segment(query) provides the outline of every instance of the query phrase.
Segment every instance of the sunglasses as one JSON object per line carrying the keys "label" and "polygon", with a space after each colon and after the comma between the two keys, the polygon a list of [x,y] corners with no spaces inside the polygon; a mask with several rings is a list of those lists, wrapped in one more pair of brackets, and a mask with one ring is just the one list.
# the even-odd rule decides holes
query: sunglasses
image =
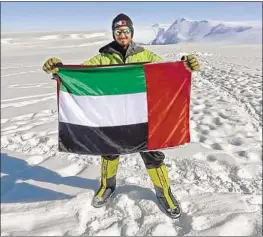
{"label": "sunglasses", "polygon": [[126,35],[131,33],[131,31],[128,27],[127,29],[123,29],[123,30],[118,29],[114,30],[114,34],[118,36],[122,34],[123,33]]}

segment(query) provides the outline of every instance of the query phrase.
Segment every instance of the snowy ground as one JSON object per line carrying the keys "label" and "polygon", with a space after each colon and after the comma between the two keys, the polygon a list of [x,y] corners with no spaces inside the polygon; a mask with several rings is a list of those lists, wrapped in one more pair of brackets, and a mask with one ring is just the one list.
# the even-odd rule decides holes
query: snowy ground
{"label": "snowy ground", "polygon": [[57,152],[57,128],[56,83],[41,70],[43,62],[51,56],[59,56],[65,64],[77,64],[94,55],[106,39],[101,34],[82,37],[76,35],[67,40],[57,36],[36,36],[31,42],[27,36],[19,43],[15,43],[10,39],[2,42],[1,66],[1,229],[1,235],[124,235],[166,235],[170,236],[183,235],[262,235],[262,146],[262,45],[192,45],[146,46],[151,50],[162,56],[167,60],[178,60],[183,53],[194,53],[198,56],[201,66],[201,72],[193,74],[191,105],[191,130],[192,142],[185,146],[165,151],[172,191],[181,202],[183,214],[179,220],[171,220],[160,209],[157,203],[152,185],[139,154],[133,154],[121,157],[118,175],[118,186],[116,198],[105,207],[97,210],[90,205],[91,198],[98,186],[100,163],[99,157],[75,155]]}

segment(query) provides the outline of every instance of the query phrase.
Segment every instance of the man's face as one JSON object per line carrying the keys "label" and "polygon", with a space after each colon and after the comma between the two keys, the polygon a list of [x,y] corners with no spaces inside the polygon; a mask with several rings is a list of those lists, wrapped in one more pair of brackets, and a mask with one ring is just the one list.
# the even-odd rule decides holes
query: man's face
{"label": "man's face", "polygon": [[130,28],[126,26],[120,26],[115,29],[113,33],[114,33],[115,39],[119,45],[123,46],[124,47],[128,46],[132,40],[132,33]]}

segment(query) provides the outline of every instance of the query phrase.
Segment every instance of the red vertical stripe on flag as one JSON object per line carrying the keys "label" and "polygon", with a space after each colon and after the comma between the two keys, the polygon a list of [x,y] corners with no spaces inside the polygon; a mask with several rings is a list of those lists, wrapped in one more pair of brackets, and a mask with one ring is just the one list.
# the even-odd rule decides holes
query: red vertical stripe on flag
{"label": "red vertical stripe on flag", "polygon": [[58,113],[59,111],[59,98],[60,86],[61,82],[60,78],[57,74],[55,75],[54,76],[55,80],[56,78],[57,86],[57,103]]}
{"label": "red vertical stripe on flag", "polygon": [[148,149],[151,150],[177,146],[190,142],[189,114],[190,104],[191,77],[191,73],[185,69],[183,62],[167,62],[169,63],[149,64],[144,65],[147,89],[148,111]]}

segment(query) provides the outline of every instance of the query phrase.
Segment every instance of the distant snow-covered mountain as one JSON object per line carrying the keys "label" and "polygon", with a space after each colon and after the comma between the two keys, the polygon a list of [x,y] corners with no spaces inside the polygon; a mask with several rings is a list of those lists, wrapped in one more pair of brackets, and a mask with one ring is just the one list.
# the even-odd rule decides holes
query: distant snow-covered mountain
{"label": "distant snow-covered mountain", "polygon": [[[139,44],[154,44],[158,45],[167,44],[175,44],[183,42],[204,42],[211,43],[215,42],[226,43],[238,43],[243,44],[247,43],[251,44],[258,43],[262,44],[262,29],[261,22],[239,22],[209,21],[205,20],[199,21],[190,20],[185,18],[179,18],[171,24],[159,24],[139,26],[135,26],[134,36],[133,40]],[[104,31],[106,30],[96,31],[91,30],[83,31],[71,31],[70,29],[66,31],[48,32],[2,32],[1,37],[1,45],[8,47],[22,46],[29,47],[35,47],[34,44],[40,45],[49,44],[53,47],[66,45],[68,42],[72,42],[72,46],[79,46],[83,47],[92,44],[104,44],[113,40],[111,31]]]}
{"label": "distant snow-covered mountain", "polygon": [[184,18],[179,18],[172,24],[166,28],[159,24],[152,25],[156,34],[156,38],[152,42],[152,44],[176,44],[182,42],[225,42],[248,43],[262,43],[262,27],[258,24],[246,22],[220,22],[203,20],[201,21],[194,21]]}

